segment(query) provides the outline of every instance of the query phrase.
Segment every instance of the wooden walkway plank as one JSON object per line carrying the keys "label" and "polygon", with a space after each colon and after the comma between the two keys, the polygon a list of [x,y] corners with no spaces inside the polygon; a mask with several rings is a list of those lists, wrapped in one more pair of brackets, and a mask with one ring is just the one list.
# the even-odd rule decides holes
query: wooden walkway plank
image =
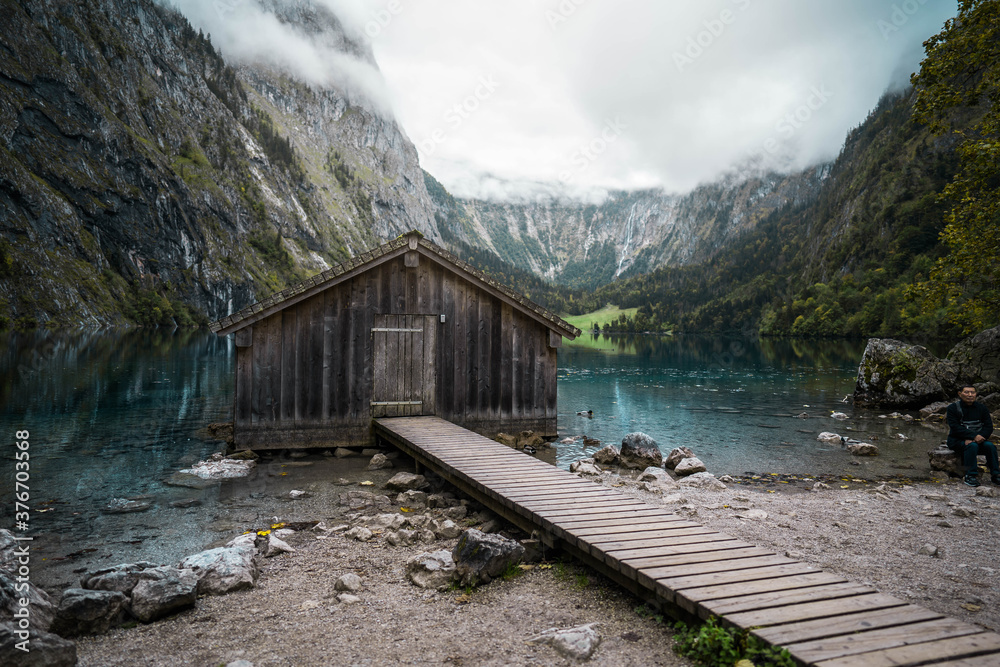
{"label": "wooden walkway plank", "polygon": [[[942,665],[941,660],[984,657],[994,660],[985,664],[1000,664],[1000,635],[988,632],[928,641],[825,660],[817,663],[817,667],[908,667],[927,664]],[[942,664],[956,664],[952,661]]]}
{"label": "wooden walkway plank", "polygon": [[621,584],[702,619],[718,615],[725,624],[749,630],[764,641],[787,648],[798,662],[819,667],[895,667],[931,664],[959,667],[1000,666],[1000,635],[917,606],[711,529],[617,491],[567,472],[436,417],[375,418],[375,432],[509,520],[526,529],[540,528],[546,544],[558,545]]}
{"label": "wooden walkway plank", "polygon": [[807,663],[815,663],[845,656],[877,651],[885,649],[980,633],[982,629],[955,619],[939,619],[932,621],[872,630],[807,642],[784,645],[793,655]]}
{"label": "wooden walkway plank", "polygon": [[913,605],[887,609],[844,614],[834,618],[825,618],[762,628],[754,631],[758,636],[771,642],[783,645],[813,641],[850,634],[863,633],[877,628],[901,626],[923,621],[940,620],[944,615]]}

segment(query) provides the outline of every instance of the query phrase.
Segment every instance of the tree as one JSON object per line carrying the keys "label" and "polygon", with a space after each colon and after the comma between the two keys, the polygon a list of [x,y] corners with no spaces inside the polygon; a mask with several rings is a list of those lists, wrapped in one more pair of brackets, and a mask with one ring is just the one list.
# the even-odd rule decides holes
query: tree
{"label": "tree", "polygon": [[937,262],[926,279],[910,289],[909,296],[918,300],[924,313],[940,313],[956,333],[969,334],[1000,323],[1000,160],[1000,0],[960,0],[958,16],[946,22],[942,31],[925,42],[926,57],[911,81],[918,91],[913,116],[937,134],[952,137],[958,141],[959,171],[940,196],[950,205],[941,239],[950,251]]}

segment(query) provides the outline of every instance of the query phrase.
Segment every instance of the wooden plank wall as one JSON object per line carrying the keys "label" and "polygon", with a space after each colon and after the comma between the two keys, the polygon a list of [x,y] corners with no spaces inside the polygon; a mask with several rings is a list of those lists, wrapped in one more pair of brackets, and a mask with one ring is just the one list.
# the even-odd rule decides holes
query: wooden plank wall
{"label": "wooden plank wall", "polygon": [[237,444],[260,448],[306,446],[330,446],[368,440],[371,413],[373,355],[371,330],[376,314],[446,316],[443,324],[437,319],[435,414],[484,435],[530,429],[545,435],[556,435],[556,349],[549,347],[549,329],[429,258],[421,255],[412,267],[400,255],[254,324],[250,347],[237,347],[237,384],[234,409]]}

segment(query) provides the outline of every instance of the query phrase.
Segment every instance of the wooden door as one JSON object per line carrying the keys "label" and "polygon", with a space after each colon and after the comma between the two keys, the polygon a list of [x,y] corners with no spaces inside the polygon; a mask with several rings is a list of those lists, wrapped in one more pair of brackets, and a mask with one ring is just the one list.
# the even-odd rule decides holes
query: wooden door
{"label": "wooden door", "polygon": [[373,346],[373,394],[371,402],[372,417],[383,417],[429,415],[435,414],[436,374],[436,346],[437,316],[411,315],[376,315],[372,332]]}

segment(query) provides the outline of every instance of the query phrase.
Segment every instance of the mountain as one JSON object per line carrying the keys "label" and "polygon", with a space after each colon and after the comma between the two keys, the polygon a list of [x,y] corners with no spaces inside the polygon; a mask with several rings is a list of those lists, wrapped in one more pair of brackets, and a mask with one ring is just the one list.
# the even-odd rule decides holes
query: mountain
{"label": "mountain", "polygon": [[[294,281],[324,269],[358,251],[414,228],[440,240],[414,148],[394,120],[338,86],[316,89],[277,69],[256,65],[233,66],[176,10],[145,0],[90,0],[78,3],[2,0],[5,27],[0,36],[0,196],[4,211],[0,233],[0,308],[16,326],[50,326],[190,323],[220,317]],[[261,4],[308,37],[374,66],[369,46],[350,37],[326,6],[309,1],[269,2]]]}
{"label": "mountain", "polygon": [[611,192],[599,205],[555,198],[521,202],[499,202],[453,199],[435,182],[428,183],[442,230],[469,245],[487,249],[521,269],[566,286],[591,289],[621,278],[645,273],[663,266],[683,266],[705,262],[751,229],[766,216],[783,207],[804,205],[816,199],[830,168],[826,165],[787,175],[763,172],[759,168],[730,173],[687,194],[673,194],[660,190],[625,191]]}

